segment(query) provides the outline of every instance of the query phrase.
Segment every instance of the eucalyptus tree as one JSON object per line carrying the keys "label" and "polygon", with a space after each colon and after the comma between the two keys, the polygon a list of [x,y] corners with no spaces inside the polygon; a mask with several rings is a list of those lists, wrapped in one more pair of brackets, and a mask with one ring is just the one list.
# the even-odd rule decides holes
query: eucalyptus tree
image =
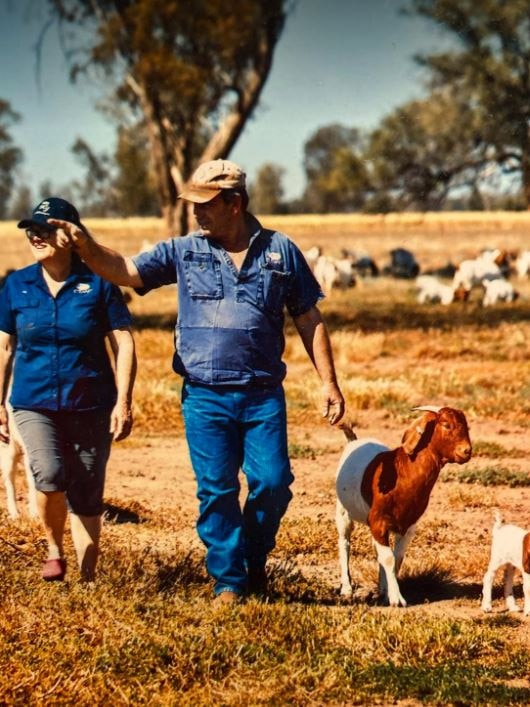
{"label": "eucalyptus tree", "polygon": [[406,8],[409,13],[420,15],[433,21],[454,39],[454,47],[446,51],[417,57],[419,61],[430,70],[433,87],[451,86],[468,96],[468,104],[473,110],[477,124],[476,143],[482,145],[486,156],[506,172],[520,174],[526,203],[530,207],[530,0],[410,0]]}
{"label": "eucalyptus tree", "polygon": [[8,101],[0,99],[0,219],[5,219],[8,215],[8,206],[11,198],[14,185],[15,173],[16,168],[23,159],[23,154],[20,148],[15,145],[10,132],[11,127],[20,120],[20,115],[13,109]]}
{"label": "eucalyptus tree", "polygon": [[127,105],[147,131],[150,154],[162,211],[170,228],[186,229],[186,212],[176,197],[198,162],[228,156],[257,105],[272,66],[274,51],[285,24],[291,0],[239,0],[235,4],[222,0],[61,0],[47,0],[63,31],[63,41],[71,60],[71,76],[74,81],[84,72],[99,69],[112,84],[115,100]]}

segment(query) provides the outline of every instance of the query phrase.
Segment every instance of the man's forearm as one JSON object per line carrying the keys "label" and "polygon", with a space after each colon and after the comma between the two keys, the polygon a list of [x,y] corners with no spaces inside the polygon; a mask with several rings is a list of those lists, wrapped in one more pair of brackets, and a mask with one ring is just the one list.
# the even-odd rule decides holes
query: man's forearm
{"label": "man's forearm", "polygon": [[83,243],[74,245],[75,250],[92,271],[109,281],[117,285],[136,287],[141,287],[143,283],[132,260],[124,256],[109,248],[97,243],[92,237],[87,236]]}
{"label": "man's forearm", "polygon": [[50,218],[47,222],[57,229],[56,243],[59,248],[72,248],[82,259],[94,273],[117,285],[123,285],[140,288],[144,284],[132,259],[121,254],[96,242],[85,227],[62,220]]}
{"label": "man's forearm", "polygon": [[329,335],[327,329],[319,311],[315,308],[307,313],[298,317],[294,321],[297,329],[306,350],[319,376],[323,382],[330,383],[336,383],[336,374],[333,359],[331,345]]}

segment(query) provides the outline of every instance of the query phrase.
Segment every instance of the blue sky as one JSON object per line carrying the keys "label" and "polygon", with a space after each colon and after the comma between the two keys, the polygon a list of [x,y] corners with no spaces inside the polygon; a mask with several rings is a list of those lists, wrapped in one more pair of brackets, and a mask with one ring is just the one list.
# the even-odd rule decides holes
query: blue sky
{"label": "blue sky", "polygon": [[[288,198],[299,196],[304,186],[303,145],[318,127],[336,122],[367,129],[375,127],[382,117],[404,102],[422,95],[421,71],[411,58],[419,51],[436,51],[446,42],[433,25],[419,18],[404,17],[399,12],[402,0],[299,0],[278,44],[271,74],[262,94],[261,102],[230,157],[245,168],[251,182],[259,166],[268,161],[279,164],[285,168],[284,186]],[[0,98],[7,99],[23,119],[11,131],[14,140],[24,150],[25,158],[20,178],[35,190],[46,179],[59,186],[82,175],[70,151],[77,137],[82,137],[97,152],[114,149],[115,127],[96,111],[94,104],[102,96],[101,87],[84,79],[75,85],[69,84],[67,62],[62,53],[55,28],[48,33],[43,45],[40,86],[37,81],[35,47],[38,35],[47,15],[45,0],[0,0]]]}

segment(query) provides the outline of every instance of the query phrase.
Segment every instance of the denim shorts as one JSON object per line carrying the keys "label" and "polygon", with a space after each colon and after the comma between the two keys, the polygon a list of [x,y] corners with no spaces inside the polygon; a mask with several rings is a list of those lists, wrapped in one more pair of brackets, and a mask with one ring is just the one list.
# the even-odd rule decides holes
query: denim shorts
{"label": "denim shorts", "polygon": [[65,491],[68,509],[77,515],[92,516],[100,515],[103,510],[103,495],[106,467],[110,452],[112,437],[109,431],[111,409],[101,409],[81,412],[63,411],[39,411],[16,409],[14,413],[15,420],[23,441],[37,489],[44,492]]}

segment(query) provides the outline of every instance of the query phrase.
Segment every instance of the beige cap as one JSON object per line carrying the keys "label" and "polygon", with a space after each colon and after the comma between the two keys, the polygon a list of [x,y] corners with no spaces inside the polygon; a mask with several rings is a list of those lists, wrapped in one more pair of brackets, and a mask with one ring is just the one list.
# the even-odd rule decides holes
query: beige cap
{"label": "beige cap", "polygon": [[197,203],[205,203],[216,197],[222,190],[229,189],[245,188],[246,182],[246,174],[238,165],[230,161],[218,159],[201,164],[194,173],[183,192],[177,197]]}

